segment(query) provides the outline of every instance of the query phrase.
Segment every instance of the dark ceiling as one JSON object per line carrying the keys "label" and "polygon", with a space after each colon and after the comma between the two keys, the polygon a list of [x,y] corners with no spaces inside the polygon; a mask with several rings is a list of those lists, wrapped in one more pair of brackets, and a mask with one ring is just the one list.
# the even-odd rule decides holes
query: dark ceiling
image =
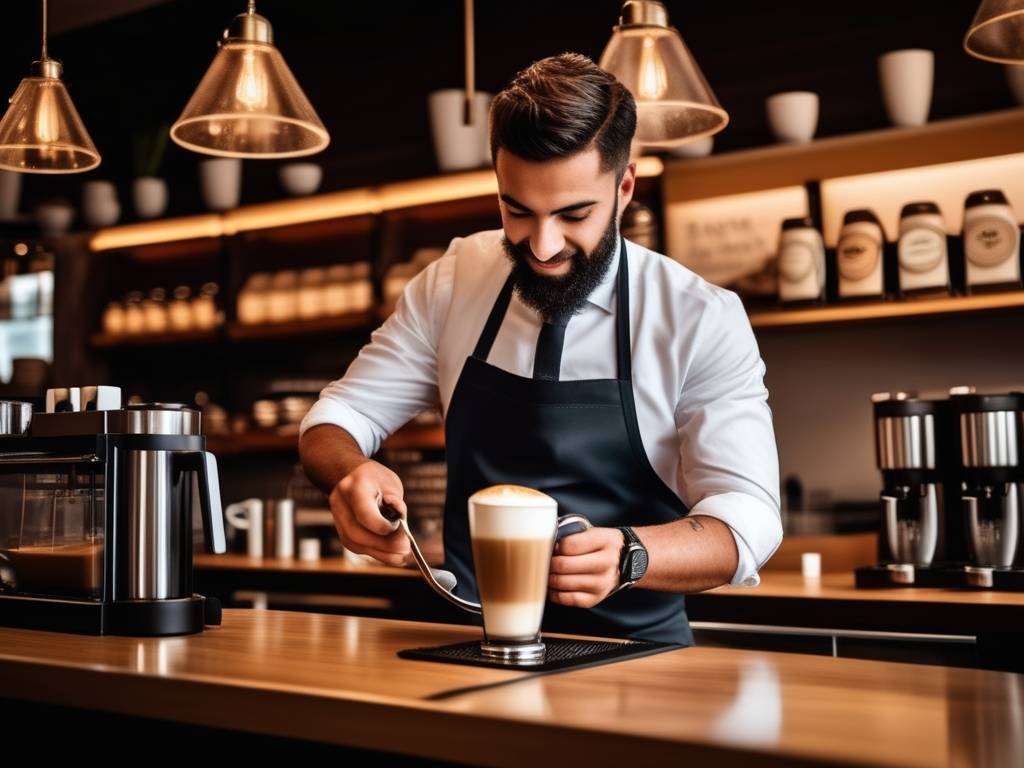
{"label": "dark ceiling", "polygon": [[[812,89],[822,94],[819,136],[883,127],[886,123],[877,84],[876,56],[893,48],[926,47],[937,51],[933,119],[1009,107],[1012,102],[1000,67],[975,60],[962,52],[961,40],[979,0],[861,0],[857,3],[824,3],[819,0],[704,2],[668,1],[669,13],[733,121],[716,140],[716,151],[753,146],[770,142],[763,106],[765,96],[781,90]],[[428,91],[462,84],[462,4],[460,0],[378,3],[259,0],[257,7],[274,25],[277,44],[332,135],[331,146],[318,158],[325,168],[325,190],[435,173],[426,109]],[[125,201],[131,177],[131,135],[135,129],[175,119],[212,59],[221,29],[246,6],[243,0],[118,0],[114,2],[54,0],[50,13],[54,29],[73,29],[51,36],[50,54],[64,61],[65,77],[76,105],[103,156],[103,165],[87,177],[115,179]],[[477,0],[478,86],[499,90],[518,69],[539,58],[568,49],[599,57],[620,7],[611,0]],[[0,89],[12,93],[38,51],[38,3],[7,2],[0,46]],[[162,169],[171,186],[172,214],[199,210],[194,155],[172,145]],[[278,196],[274,162],[252,161],[245,164],[244,203]],[[27,201],[57,194],[77,199],[81,177],[33,177],[25,184]],[[98,22],[97,11],[111,16]]]}

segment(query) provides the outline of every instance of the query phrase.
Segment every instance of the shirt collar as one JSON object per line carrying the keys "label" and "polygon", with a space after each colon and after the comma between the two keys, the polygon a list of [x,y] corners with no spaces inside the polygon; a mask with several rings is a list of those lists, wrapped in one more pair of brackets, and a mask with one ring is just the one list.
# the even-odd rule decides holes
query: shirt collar
{"label": "shirt collar", "polygon": [[609,314],[613,313],[619,263],[621,255],[622,240],[621,236],[616,242],[613,257],[607,271],[602,280],[586,300],[590,303],[602,309]]}

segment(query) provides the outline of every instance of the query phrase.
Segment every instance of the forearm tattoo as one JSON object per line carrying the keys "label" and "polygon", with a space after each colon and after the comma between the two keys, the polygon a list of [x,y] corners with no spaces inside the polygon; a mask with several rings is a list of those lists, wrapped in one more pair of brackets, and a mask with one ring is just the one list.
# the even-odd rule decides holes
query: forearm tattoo
{"label": "forearm tattoo", "polygon": [[689,524],[694,531],[699,532],[704,529],[703,525],[699,521],[692,519],[688,519]]}

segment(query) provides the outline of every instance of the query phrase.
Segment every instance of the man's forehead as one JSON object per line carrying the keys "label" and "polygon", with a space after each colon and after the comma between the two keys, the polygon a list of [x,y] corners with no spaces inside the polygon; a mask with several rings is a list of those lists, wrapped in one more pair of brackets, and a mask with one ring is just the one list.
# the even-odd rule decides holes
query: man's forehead
{"label": "man's forehead", "polygon": [[530,200],[536,205],[555,208],[576,202],[576,198],[604,198],[612,192],[608,178],[614,179],[614,171],[602,171],[600,154],[595,147],[568,157],[539,162],[524,159],[499,148],[496,166],[500,192],[532,208]]}

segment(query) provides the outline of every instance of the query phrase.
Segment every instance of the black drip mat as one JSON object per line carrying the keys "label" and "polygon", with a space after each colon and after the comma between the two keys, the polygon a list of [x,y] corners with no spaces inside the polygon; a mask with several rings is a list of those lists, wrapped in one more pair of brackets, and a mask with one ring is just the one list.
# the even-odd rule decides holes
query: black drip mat
{"label": "black drip mat", "polygon": [[517,664],[485,657],[480,650],[481,641],[477,640],[441,646],[407,649],[397,652],[400,658],[485,667],[526,672],[548,672],[580,668],[650,655],[683,647],[677,644],[646,641],[596,641],[576,639],[544,638],[545,649],[543,662],[534,664]]}

